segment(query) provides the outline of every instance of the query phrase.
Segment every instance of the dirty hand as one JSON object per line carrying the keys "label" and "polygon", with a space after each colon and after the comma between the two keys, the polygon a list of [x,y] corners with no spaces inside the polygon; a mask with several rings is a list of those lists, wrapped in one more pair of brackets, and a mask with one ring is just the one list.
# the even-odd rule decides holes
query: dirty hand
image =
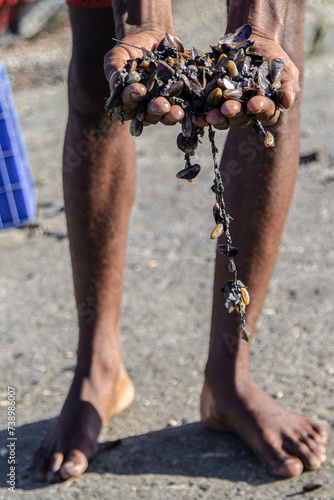
{"label": "dirty hand", "polygon": [[[119,43],[111,50],[106,55],[104,61],[104,69],[106,77],[110,85],[111,90],[113,90],[118,80],[120,71],[125,65],[129,59],[134,59],[138,57],[142,57],[142,50],[125,44]],[[179,105],[171,105],[168,100],[162,97],[157,97],[149,102],[144,119],[144,125],[154,124],[161,122],[166,125],[174,125],[182,120],[184,116],[184,111]],[[138,104],[144,99],[147,92],[146,87],[140,83],[134,83],[125,88],[122,95],[124,119],[130,121],[133,117]],[[124,42],[153,51],[163,37],[164,33],[159,34],[152,32],[144,31],[133,35],[125,36]],[[115,108],[114,115],[120,119],[120,107]]]}
{"label": "dirty hand", "polygon": [[[214,109],[208,112],[206,116],[202,115],[193,120],[198,126],[204,126],[211,123],[217,129],[224,130],[230,127],[241,128],[247,127],[252,121],[250,114],[255,114],[264,126],[272,125],[276,123],[279,117],[280,111],[272,100],[263,96],[256,96],[248,101],[246,110],[244,110],[241,104],[237,101],[228,100],[218,109]],[[256,41],[253,50],[264,56],[269,62],[275,58],[281,58],[284,62],[284,68],[281,80],[282,84],[281,89],[284,93],[280,102],[281,106],[288,110],[300,96],[299,73],[297,68],[283,49],[275,41],[256,35],[252,35],[250,39]]]}

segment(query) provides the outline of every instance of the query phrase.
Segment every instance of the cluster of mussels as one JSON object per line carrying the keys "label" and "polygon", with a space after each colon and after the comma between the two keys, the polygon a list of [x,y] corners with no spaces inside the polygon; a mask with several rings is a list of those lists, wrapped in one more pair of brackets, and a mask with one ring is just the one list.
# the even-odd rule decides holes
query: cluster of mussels
{"label": "cluster of mussels", "polygon": [[[119,107],[122,119],[122,94],[125,87],[134,83],[141,83],[146,87],[147,93],[143,101],[139,103],[130,125],[130,131],[133,136],[138,136],[142,133],[147,105],[153,99],[159,96],[165,97],[172,105],[177,104],[184,109],[184,117],[182,123],[182,131],[177,138],[177,146],[185,155],[185,167],[175,175],[179,178],[192,182],[201,170],[200,164],[191,164],[191,158],[195,153],[199,140],[204,134],[204,129],[193,124],[192,117],[207,113],[214,108],[219,108],[227,100],[238,100],[244,108],[248,100],[257,95],[263,95],[273,100],[278,108],[282,94],[280,80],[285,63],[280,59],[274,59],[268,63],[261,55],[250,49],[254,43],[248,39],[253,31],[251,25],[247,24],[222,37],[217,44],[211,47],[211,52],[205,53],[195,48],[187,51],[178,39],[167,33],[153,52],[139,47],[143,52],[143,57],[129,60],[120,73],[119,79],[106,104],[106,108],[112,116],[115,108]],[[237,277],[237,271],[234,258],[238,252],[237,248],[232,246],[232,241],[229,230],[231,216],[227,213],[223,196],[224,189],[216,158],[217,150],[214,139],[214,132],[209,125],[209,139],[211,143],[215,177],[212,189],[217,199],[213,211],[216,226],[210,235],[213,240],[225,234],[225,244],[218,244],[217,249],[228,258],[228,270],[235,276],[222,289],[226,299],[226,306],[231,313],[235,309],[240,316],[242,338],[248,341],[251,335],[246,331],[245,310],[250,300],[246,287]],[[252,116],[253,122],[252,127],[256,133],[264,136],[265,147],[274,147],[274,138],[270,132],[266,132],[256,116]]]}

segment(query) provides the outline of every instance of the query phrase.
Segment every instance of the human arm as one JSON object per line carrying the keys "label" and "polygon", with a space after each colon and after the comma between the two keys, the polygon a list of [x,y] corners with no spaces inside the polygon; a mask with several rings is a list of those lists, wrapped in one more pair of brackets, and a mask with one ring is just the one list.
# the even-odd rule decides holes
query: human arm
{"label": "human arm", "polygon": [[[171,0],[113,0],[113,6],[116,34],[117,39],[152,51],[164,36],[166,32],[174,34]],[[104,63],[106,77],[110,84],[112,90],[118,81],[119,72],[129,59],[133,59],[142,56],[142,50],[125,44],[119,44],[106,54]],[[145,119],[146,123],[156,123],[160,120],[167,125],[171,125],[183,119],[184,113],[180,106],[171,106],[167,99],[160,97],[149,102]],[[137,83],[126,87],[123,93],[123,110],[125,114],[125,119],[130,119],[133,115],[134,111],[138,104],[145,96],[147,91],[144,85]]]}
{"label": "human arm", "polygon": [[[229,0],[227,33],[235,31],[237,27],[247,23],[252,24],[253,30],[250,39],[255,41],[254,50],[260,53],[269,61],[275,58],[281,58],[284,62],[284,69],[281,80],[282,84],[281,89],[284,93],[280,103],[285,109],[289,109],[300,95],[299,73],[297,68],[285,51],[281,47],[289,4],[289,0],[251,0],[247,1],[235,0]],[[280,113],[270,99],[262,96],[256,96],[247,103],[246,112],[238,101],[226,101],[220,109],[210,111],[206,116],[205,121],[212,124],[217,128],[226,129],[230,126],[237,127],[247,127],[251,120],[249,113],[255,114],[264,125],[270,125],[276,122]],[[200,120],[204,125],[204,116]]]}

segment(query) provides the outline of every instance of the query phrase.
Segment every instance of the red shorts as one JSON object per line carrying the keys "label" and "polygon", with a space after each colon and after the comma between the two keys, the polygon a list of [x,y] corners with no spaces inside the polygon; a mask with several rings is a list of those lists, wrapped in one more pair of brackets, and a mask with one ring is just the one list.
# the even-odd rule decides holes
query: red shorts
{"label": "red shorts", "polygon": [[67,0],[66,2],[69,7],[82,8],[110,8],[112,5],[112,0]]}

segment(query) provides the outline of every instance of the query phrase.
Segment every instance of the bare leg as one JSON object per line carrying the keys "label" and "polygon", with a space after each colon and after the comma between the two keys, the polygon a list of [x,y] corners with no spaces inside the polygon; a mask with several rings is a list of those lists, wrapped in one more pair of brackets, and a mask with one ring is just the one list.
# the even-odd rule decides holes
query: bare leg
{"label": "bare leg", "polygon": [[[270,465],[275,473],[285,476],[299,475],[304,470],[318,468],[325,457],[325,431],[314,423],[282,408],[276,401],[261,390],[251,378],[249,363],[249,345],[240,338],[235,314],[228,314],[220,288],[232,277],[226,270],[226,258],[219,254],[216,261],[212,322],[209,355],[201,401],[201,413],[203,424],[209,428],[222,431],[231,431],[239,435],[261,459]],[[237,258],[238,276],[247,284],[252,301],[247,309],[247,327],[253,332],[264,301],[272,271],[274,266],[284,225],[291,199],[298,166],[300,111],[298,102],[291,111],[282,116],[274,129],[276,144],[275,149],[263,149],[261,140],[257,140],[250,129],[230,130],[221,164],[222,172],[229,161],[237,161],[242,168],[242,174],[232,176],[226,194],[227,208],[234,218],[231,226],[233,241],[240,250]],[[302,73],[303,56],[301,10],[303,2],[297,0],[291,3],[285,35],[285,49]]]}
{"label": "bare leg", "polygon": [[120,412],[130,404],[134,396],[134,389],[122,362],[120,347],[120,310],[128,220],[135,193],[135,156],[134,145],[127,126],[115,121],[110,123],[104,108],[104,100],[110,92],[103,71],[103,56],[110,48],[114,24],[111,9],[70,9],[73,34],[73,52],[69,77],[69,117],[64,148],[64,193],[72,262],[75,293],[78,311],[79,337],[77,366],[73,382],[59,418],[35,455],[35,462],[40,476],[50,481],[64,479],[81,474],[87,467],[87,462],[96,452],[98,434],[102,423],[110,416]]}

